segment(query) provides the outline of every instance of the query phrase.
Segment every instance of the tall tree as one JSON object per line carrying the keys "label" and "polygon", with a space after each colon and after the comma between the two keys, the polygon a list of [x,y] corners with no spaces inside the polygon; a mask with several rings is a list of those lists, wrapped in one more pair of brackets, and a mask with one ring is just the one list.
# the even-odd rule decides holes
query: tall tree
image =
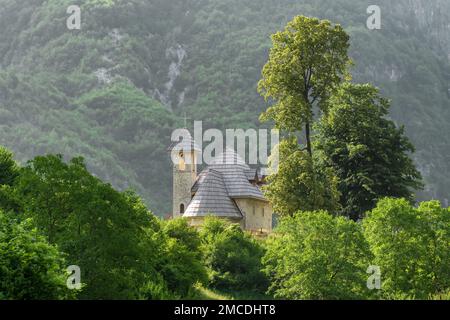
{"label": "tall tree", "polygon": [[328,100],[328,113],[324,114],[316,128],[318,133],[316,137],[315,147],[320,153],[324,166],[332,168],[339,179],[338,187],[341,197],[342,214],[357,219],[361,217],[363,213],[373,208],[378,200],[386,196],[395,197],[402,197],[412,200],[414,190],[422,187],[421,176],[408,154],[414,151],[414,147],[405,135],[403,127],[397,128],[395,124],[386,118],[389,108],[389,102],[379,95],[378,90],[369,84],[358,84],[344,83]]}
{"label": "tall tree", "polygon": [[7,149],[1,146],[0,147],[0,185],[12,185],[15,179],[18,175],[19,168],[13,157],[13,154]]}
{"label": "tall tree", "polygon": [[298,16],[288,23],[285,29],[272,35],[273,46],[270,51],[269,59],[262,71],[262,78],[259,83],[258,89],[265,99],[274,103],[262,116],[262,120],[274,120],[277,127],[292,132],[305,130],[306,148],[310,156],[312,155],[311,136],[311,124],[313,120],[313,106],[318,102],[319,108],[324,109],[327,105],[322,103],[341,82],[347,73],[347,67],[350,62],[348,57],[349,37],[340,25],[333,26],[328,20]]}
{"label": "tall tree", "polygon": [[11,211],[20,212],[20,201],[15,197],[13,185],[15,181],[19,174],[19,167],[14,159],[13,153],[4,147],[0,146],[0,208],[7,212]]}
{"label": "tall tree", "polygon": [[336,213],[340,210],[339,201],[340,196],[337,188],[338,182],[332,168],[324,168],[323,166],[315,165],[318,161],[315,153],[311,158],[306,151],[301,149],[296,137],[291,137],[282,141],[278,146],[279,162],[278,170],[270,174],[267,179],[268,184],[263,187],[265,196],[269,199],[273,207],[274,212],[282,216],[291,216],[299,210],[309,211],[320,210],[326,210],[332,213]]}

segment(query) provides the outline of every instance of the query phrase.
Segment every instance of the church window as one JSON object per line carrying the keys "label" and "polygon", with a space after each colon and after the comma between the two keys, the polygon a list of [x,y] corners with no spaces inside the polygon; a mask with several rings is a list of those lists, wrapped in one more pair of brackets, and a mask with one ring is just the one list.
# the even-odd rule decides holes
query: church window
{"label": "church window", "polygon": [[185,162],[184,155],[183,151],[180,151],[179,156],[179,170],[185,170]]}
{"label": "church window", "polygon": [[262,211],[262,216],[265,217],[265,210],[263,206]]}
{"label": "church window", "polygon": [[180,204],[180,214],[184,214],[185,209],[185,205],[183,204],[184,203]]}

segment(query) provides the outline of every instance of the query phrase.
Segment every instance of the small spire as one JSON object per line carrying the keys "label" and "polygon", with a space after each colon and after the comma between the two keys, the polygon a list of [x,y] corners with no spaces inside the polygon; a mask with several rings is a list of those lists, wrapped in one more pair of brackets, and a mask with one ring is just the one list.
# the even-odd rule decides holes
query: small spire
{"label": "small spire", "polygon": [[187,115],[185,111],[184,113],[184,128],[187,129],[187,120],[189,119],[190,120],[188,117],[187,119]]}

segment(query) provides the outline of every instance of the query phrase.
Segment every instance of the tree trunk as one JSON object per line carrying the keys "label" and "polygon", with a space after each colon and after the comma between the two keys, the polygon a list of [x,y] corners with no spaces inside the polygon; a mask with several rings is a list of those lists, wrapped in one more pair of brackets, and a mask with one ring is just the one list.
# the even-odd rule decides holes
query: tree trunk
{"label": "tree trunk", "polygon": [[308,153],[312,158],[312,149],[311,145],[310,130],[310,124],[308,120],[305,125],[305,129],[306,143],[306,148]]}

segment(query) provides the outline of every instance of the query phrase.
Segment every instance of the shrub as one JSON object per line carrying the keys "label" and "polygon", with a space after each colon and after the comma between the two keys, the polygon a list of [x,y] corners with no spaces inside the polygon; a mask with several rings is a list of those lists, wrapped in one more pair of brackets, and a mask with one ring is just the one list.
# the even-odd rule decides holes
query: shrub
{"label": "shrub", "polygon": [[67,275],[65,271],[67,265],[62,255],[55,246],[49,244],[44,237],[40,235],[34,226],[31,219],[28,219],[20,222],[11,214],[7,214],[0,210],[0,299],[17,300],[48,300],[69,298],[74,296],[74,292],[70,293],[66,286]]}
{"label": "shrub", "polygon": [[228,223],[217,218],[209,217],[206,218],[201,231],[202,246],[202,250],[204,254],[204,263],[208,270],[209,282],[211,286],[218,289],[237,290],[244,290],[262,292],[266,291],[268,284],[267,279],[262,271],[261,259],[264,254],[264,249],[258,241],[242,231],[238,225]]}
{"label": "shrub", "polygon": [[370,251],[358,224],[344,217],[334,217],[324,211],[316,212],[298,212],[292,217],[287,216],[282,218],[275,232],[267,241],[267,252],[263,260],[265,270],[271,281],[270,291],[276,298],[291,299],[359,299],[368,296],[366,269],[369,265]]}
{"label": "shrub", "polygon": [[[185,219],[181,218],[162,222],[161,230],[159,235],[162,239],[163,247],[158,269],[166,282],[168,291],[171,292],[174,297],[185,298],[190,296],[195,285],[198,283],[204,284],[207,280],[207,276],[205,268],[202,263],[200,247],[200,239],[196,230],[192,227],[190,227]],[[159,286],[160,290],[164,293],[164,288]]]}
{"label": "shrub", "polygon": [[388,298],[408,297],[414,299],[426,299],[437,293],[446,292],[450,286],[450,210],[441,208],[438,201],[422,202],[418,208],[414,208],[407,200],[386,198],[379,201],[376,208],[367,214],[367,217],[364,221],[364,233],[369,243],[374,256],[373,264],[380,266],[382,277],[382,286],[381,297]]}

